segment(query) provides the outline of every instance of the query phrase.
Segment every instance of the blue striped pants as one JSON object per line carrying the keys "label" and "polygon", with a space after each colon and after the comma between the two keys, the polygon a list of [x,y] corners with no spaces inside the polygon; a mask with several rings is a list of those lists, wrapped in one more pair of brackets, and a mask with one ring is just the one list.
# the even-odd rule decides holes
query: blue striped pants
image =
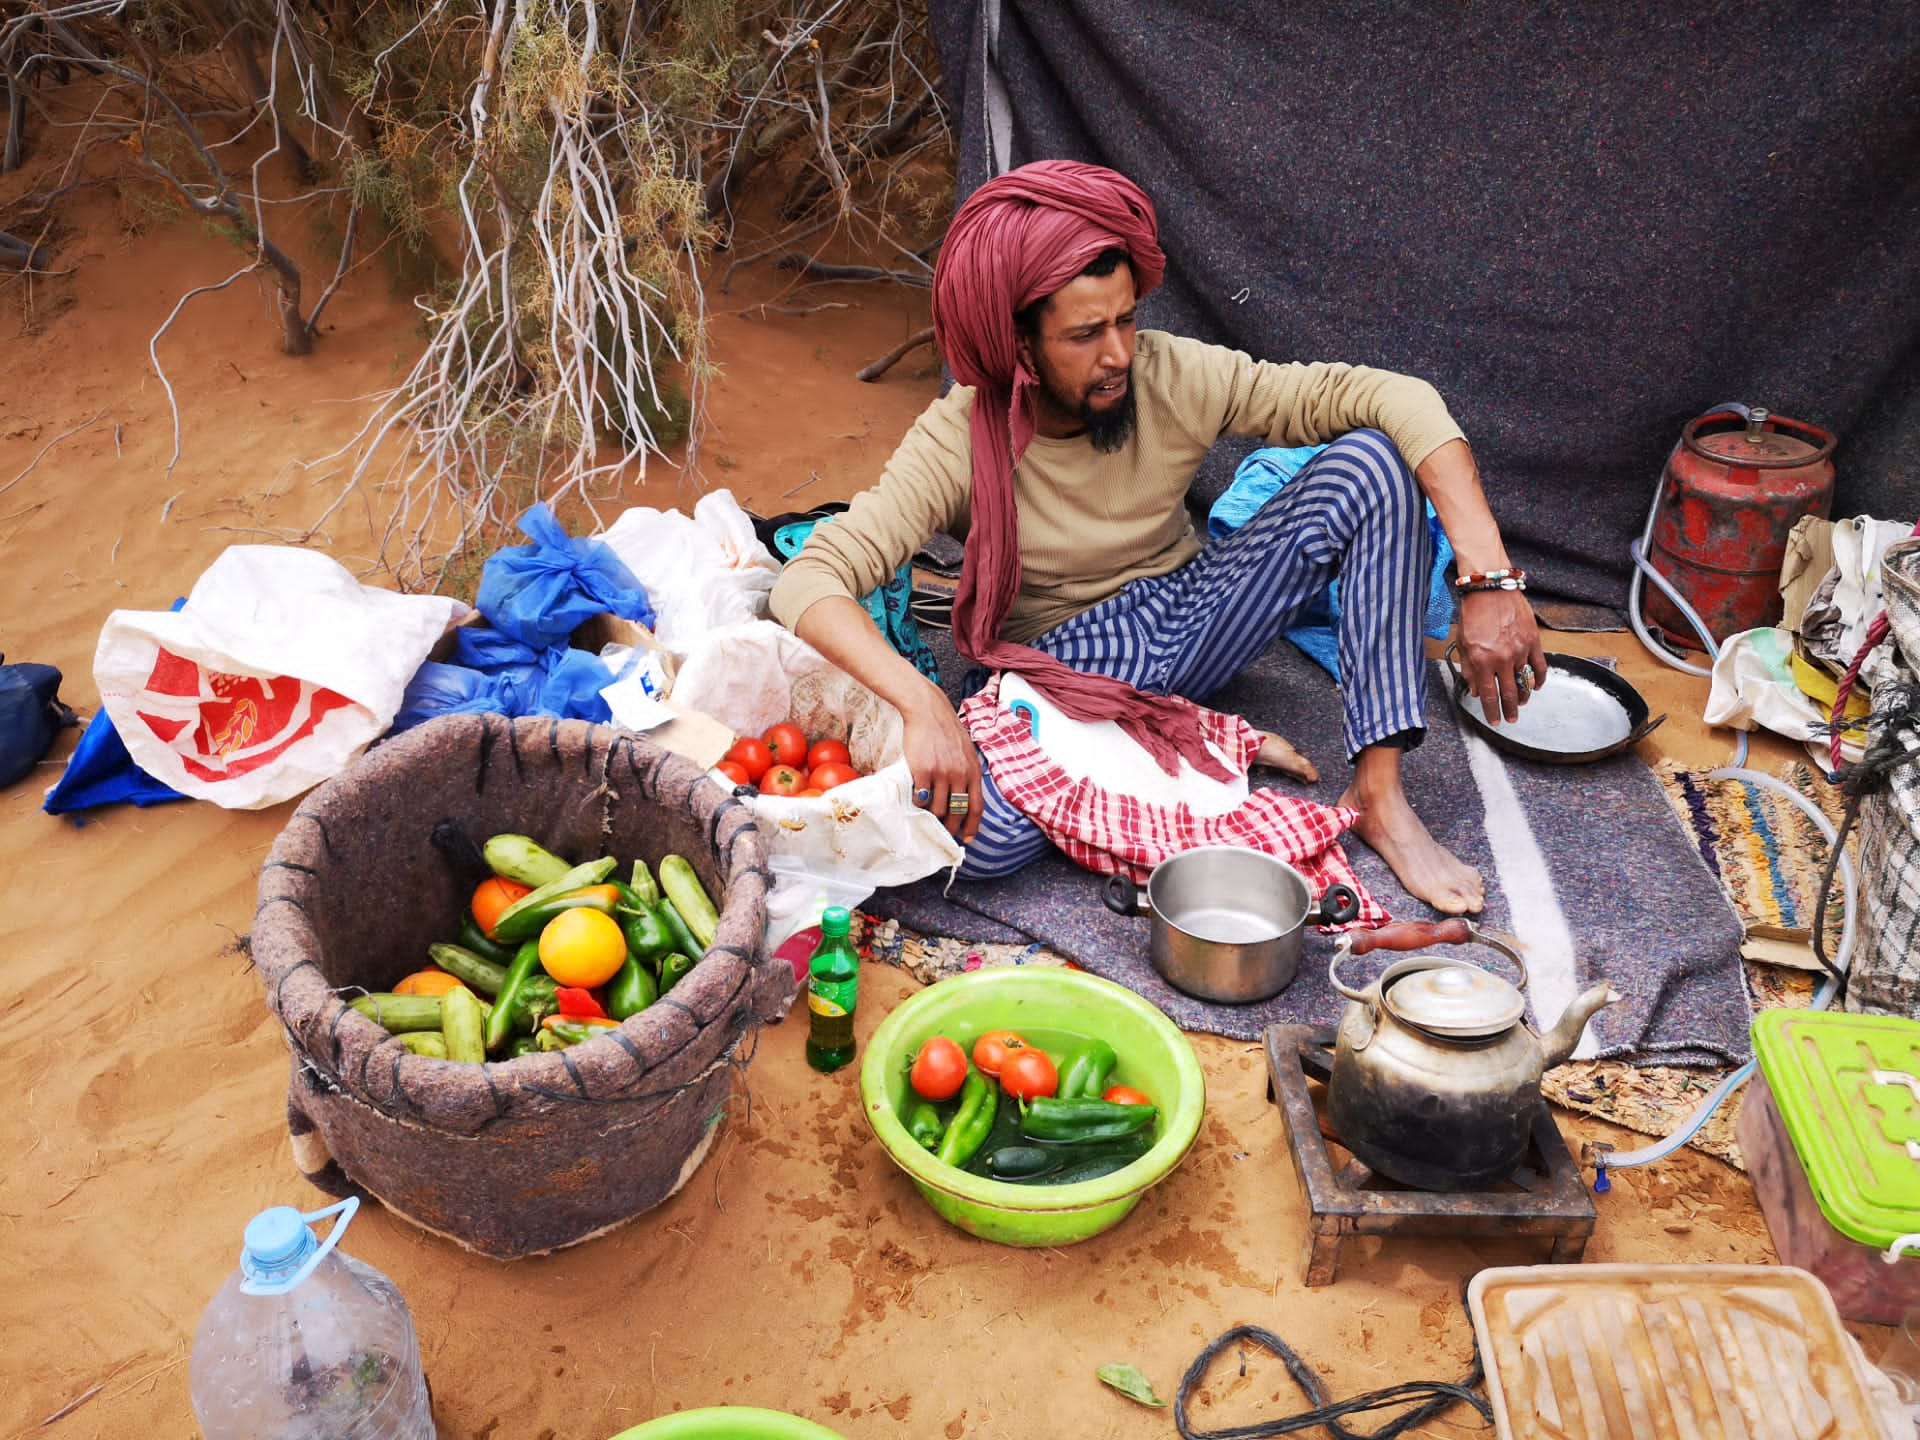
{"label": "blue striped pants", "polygon": [[[1329,445],[1235,533],[1207,543],[1192,561],[1167,575],[1142,579],[1031,642],[1075,669],[1117,677],[1144,691],[1203,700],[1255,660],[1336,575],[1341,578],[1338,653],[1342,684],[1344,738],[1349,760],[1363,748],[1422,730],[1427,676],[1423,630],[1434,552],[1423,496],[1399,452],[1383,433],[1363,429]],[[972,879],[1008,875],[1037,858],[1050,846],[1043,832],[1000,795],[983,763],[981,824],[959,873]]]}

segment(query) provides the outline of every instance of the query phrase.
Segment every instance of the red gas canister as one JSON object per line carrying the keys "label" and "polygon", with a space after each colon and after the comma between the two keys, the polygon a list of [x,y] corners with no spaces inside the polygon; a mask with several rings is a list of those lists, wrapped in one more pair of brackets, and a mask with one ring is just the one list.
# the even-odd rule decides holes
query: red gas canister
{"label": "red gas canister", "polygon": [[[1826,430],[1754,407],[1744,420],[1734,409],[1712,412],[1688,422],[1662,476],[1662,505],[1652,534],[1652,563],[1698,613],[1717,644],[1742,631],[1778,622],[1783,611],[1777,583],[1794,524],[1805,515],[1829,516],[1833,492],[1835,436]],[[1648,595],[1646,617],[1671,640],[1696,649],[1704,648],[1691,626],[1657,589]]]}

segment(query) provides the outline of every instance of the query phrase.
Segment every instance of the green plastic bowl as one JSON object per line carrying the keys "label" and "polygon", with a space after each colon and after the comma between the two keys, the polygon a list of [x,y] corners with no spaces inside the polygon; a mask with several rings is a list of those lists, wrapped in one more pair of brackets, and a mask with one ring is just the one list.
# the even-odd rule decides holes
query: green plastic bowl
{"label": "green plastic bowl", "polygon": [[[866,1049],[859,1077],[864,1114],[881,1144],[938,1215],[970,1234],[1012,1246],[1059,1246],[1087,1239],[1120,1222],[1148,1189],[1176,1169],[1198,1133],[1204,1107],[1204,1082],[1197,1058],[1185,1036],[1158,1008],[1126,988],[1078,971],[1059,968],[1014,967],[989,969],[941,980],[900,1004],[882,1022]],[[973,1175],[941,1162],[909,1136],[901,1116],[915,1101],[906,1072],[923,1041],[939,1033],[969,1049],[984,1031],[1013,1028],[1046,1045],[1049,1031],[1100,1038],[1112,1045],[1120,1058],[1112,1082],[1141,1089],[1159,1106],[1159,1138],[1146,1155],[1110,1175],[1075,1184],[1022,1186]]]}
{"label": "green plastic bowl", "polygon": [[814,1422],[787,1413],[748,1407],[723,1406],[684,1411],[664,1416],[619,1433],[611,1440],[845,1440],[841,1435]]}

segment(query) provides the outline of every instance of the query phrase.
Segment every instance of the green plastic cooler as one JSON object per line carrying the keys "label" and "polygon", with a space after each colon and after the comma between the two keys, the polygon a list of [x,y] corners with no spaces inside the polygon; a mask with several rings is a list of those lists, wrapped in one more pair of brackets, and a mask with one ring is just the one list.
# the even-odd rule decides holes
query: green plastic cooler
{"label": "green plastic cooler", "polygon": [[1867,1323],[1896,1324],[1909,1309],[1920,1308],[1920,1022],[1899,1017],[1774,1009],[1757,1016],[1752,1033],[1759,1073],[1750,1084],[1737,1123],[1737,1136],[1781,1262],[1810,1270],[1826,1284],[1842,1317]]}

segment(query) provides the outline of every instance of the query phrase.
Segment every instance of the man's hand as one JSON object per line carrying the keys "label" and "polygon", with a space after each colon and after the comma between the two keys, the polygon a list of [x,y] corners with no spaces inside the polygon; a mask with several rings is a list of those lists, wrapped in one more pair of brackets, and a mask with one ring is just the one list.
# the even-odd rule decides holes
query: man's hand
{"label": "man's hand", "polygon": [[962,845],[971,844],[978,829],[982,812],[979,757],[966,728],[940,691],[928,685],[926,702],[903,710],[903,750],[912,774],[916,801],[938,818]]}
{"label": "man's hand", "polygon": [[[903,748],[913,776],[914,802],[935,815],[962,844],[971,843],[981,821],[980,762],[970,737],[944,693],[892,649],[862,605],[847,597],[829,595],[807,608],[795,628],[798,636],[896,708],[903,718]],[[964,803],[949,804],[965,796]]]}
{"label": "man's hand", "polygon": [[1522,592],[1493,590],[1468,593],[1461,598],[1460,635],[1461,670],[1469,690],[1481,700],[1488,723],[1514,722],[1530,691],[1546,681],[1547,664],[1535,617]]}

